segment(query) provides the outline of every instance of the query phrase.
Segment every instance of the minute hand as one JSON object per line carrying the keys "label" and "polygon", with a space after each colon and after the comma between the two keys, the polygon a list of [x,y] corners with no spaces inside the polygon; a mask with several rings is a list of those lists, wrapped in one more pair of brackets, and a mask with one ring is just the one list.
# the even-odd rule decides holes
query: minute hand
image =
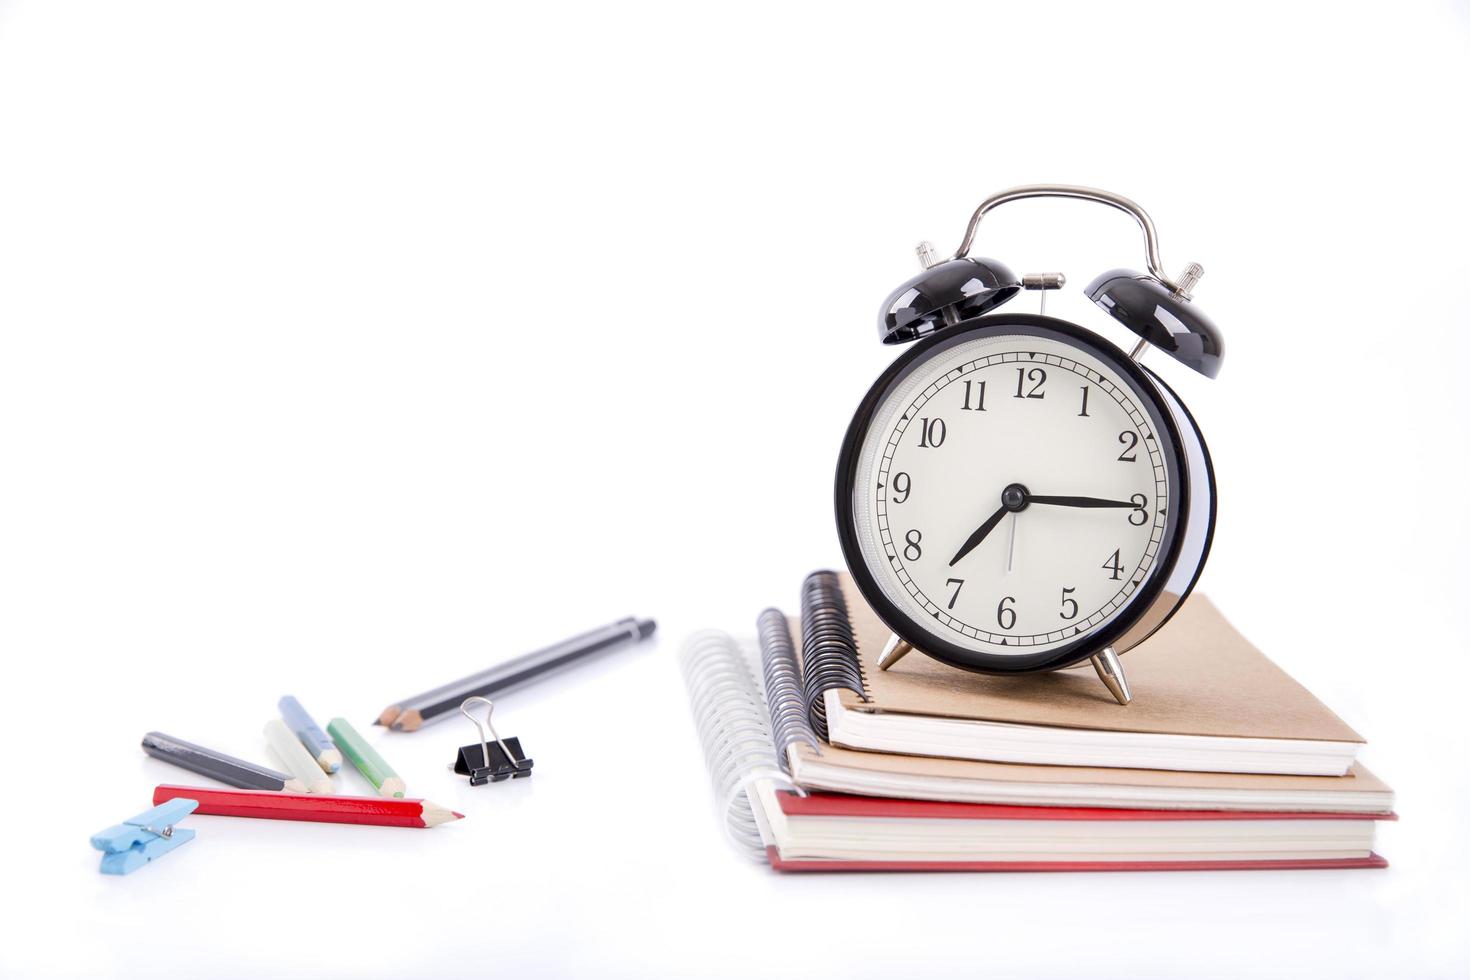
{"label": "minute hand", "polygon": [[1032,495],[1027,498],[1028,503],[1032,504],[1087,508],[1120,508],[1137,509],[1140,505],[1133,501],[1123,501],[1083,496],[1044,496]]}

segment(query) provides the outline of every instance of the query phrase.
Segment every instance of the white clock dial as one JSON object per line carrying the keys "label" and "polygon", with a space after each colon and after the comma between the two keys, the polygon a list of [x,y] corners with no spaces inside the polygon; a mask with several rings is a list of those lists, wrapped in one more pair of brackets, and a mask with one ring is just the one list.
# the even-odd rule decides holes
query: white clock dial
{"label": "white clock dial", "polygon": [[943,639],[968,650],[1000,656],[1038,654],[1073,642],[1113,620],[1154,575],[1171,518],[1170,470],[1154,415],[1116,368],[1079,346],[1041,335],[979,336],[919,361],[876,408],[860,451],[853,489],[853,514],[864,563],[890,602]]}

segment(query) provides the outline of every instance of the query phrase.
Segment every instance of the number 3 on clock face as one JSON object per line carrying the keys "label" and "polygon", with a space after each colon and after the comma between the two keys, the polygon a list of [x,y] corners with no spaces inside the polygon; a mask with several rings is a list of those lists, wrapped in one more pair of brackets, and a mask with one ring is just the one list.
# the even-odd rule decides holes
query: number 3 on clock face
{"label": "number 3 on clock face", "polygon": [[1023,316],[990,318],[980,327],[943,333],[909,351],[871,390],[849,431],[838,473],[839,526],[849,565],[863,592],[890,626],[930,654],[961,667],[993,671],[1051,669],[1091,655],[1135,624],[1164,589],[1181,547],[1190,491],[1170,395],[1114,347],[1062,321]]}

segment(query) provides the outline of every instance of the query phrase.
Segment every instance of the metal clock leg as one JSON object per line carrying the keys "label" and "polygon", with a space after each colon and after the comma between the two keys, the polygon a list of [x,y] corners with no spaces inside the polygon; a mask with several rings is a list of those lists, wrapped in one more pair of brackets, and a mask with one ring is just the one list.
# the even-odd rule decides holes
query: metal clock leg
{"label": "metal clock leg", "polygon": [[878,659],[877,665],[880,670],[887,670],[913,649],[911,645],[896,635],[892,635]]}
{"label": "metal clock leg", "polygon": [[1091,662],[1102,681],[1120,704],[1125,705],[1131,702],[1132,696],[1117,653],[1112,646],[1108,646],[1091,658]]}

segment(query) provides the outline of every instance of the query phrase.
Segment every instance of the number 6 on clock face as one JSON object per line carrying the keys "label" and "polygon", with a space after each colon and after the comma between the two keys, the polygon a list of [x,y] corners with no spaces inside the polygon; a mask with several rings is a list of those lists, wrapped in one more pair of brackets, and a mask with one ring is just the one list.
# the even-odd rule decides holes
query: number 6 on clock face
{"label": "number 6 on clock face", "polygon": [[[958,667],[995,672],[1050,669],[1086,658],[1107,644],[1121,648],[1157,627],[1193,584],[1213,522],[1213,494],[1203,442],[1184,408],[1165,386],[1105,341],[1063,321],[1017,314],[987,316],[973,326],[952,328],[915,345],[874,385],[850,427],[839,464],[837,486],[839,529],[850,570],[882,619],[925,652]],[[1205,505],[1191,520],[1191,492]]]}

